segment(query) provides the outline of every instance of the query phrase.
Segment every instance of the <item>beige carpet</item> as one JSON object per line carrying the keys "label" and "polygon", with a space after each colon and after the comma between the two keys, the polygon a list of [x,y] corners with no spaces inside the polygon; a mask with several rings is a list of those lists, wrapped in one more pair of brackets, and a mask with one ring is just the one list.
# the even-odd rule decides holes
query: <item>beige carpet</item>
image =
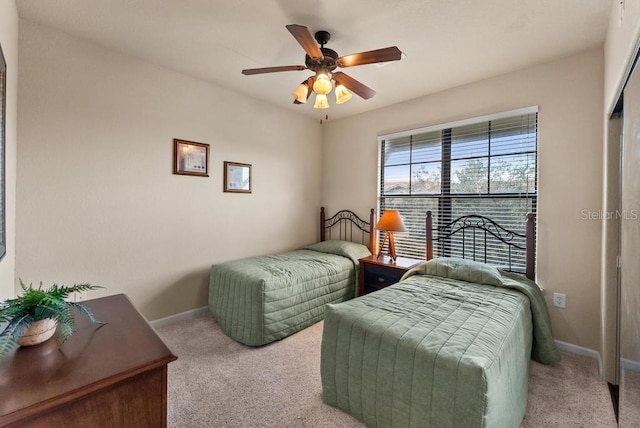
{"label": "beige carpet", "polygon": [[620,394],[620,409],[619,413],[620,427],[636,427],[634,428],[640,427],[640,372],[629,369],[624,369],[621,377]]}
{"label": "beige carpet", "polygon": [[[169,365],[168,394],[168,427],[363,427],[360,423],[348,415],[323,403],[321,399],[320,366],[320,343],[322,332],[321,322],[281,341],[259,348],[251,348],[241,345],[224,335],[210,314],[201,314],[160,327],[156,330],[179,359]],[[615,420],[606,383],[598,377],[596,360],[563,352],[563,360],[555,367],[548,367],[532,362],[530,372],[528,409],[522,427],[616,427]]]}

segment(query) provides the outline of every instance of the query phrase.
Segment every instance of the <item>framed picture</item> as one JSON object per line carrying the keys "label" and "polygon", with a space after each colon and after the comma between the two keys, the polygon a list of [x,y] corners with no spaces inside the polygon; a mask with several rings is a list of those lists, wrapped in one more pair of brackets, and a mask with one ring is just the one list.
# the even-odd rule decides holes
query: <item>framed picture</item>
{"label": "framed picture", "polygon": [[209,145],[207,144],[177,139],[174,139],[174,174],[199,176],[208,177],[209,149]]}
{"label": "framed picture", "polygon": [[225,161],[224,164],[224,192],[251,193],[251,164],[238,163]]}

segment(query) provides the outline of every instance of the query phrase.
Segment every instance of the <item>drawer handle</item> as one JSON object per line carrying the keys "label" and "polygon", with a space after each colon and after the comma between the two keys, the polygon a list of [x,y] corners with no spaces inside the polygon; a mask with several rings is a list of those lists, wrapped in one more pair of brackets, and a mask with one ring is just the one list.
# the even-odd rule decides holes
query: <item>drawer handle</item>
{"label": "drawer handle", "polygon": [[385,282],[385,278],[383,277],[378,277],[378,281],[379,283],[383,283]]}

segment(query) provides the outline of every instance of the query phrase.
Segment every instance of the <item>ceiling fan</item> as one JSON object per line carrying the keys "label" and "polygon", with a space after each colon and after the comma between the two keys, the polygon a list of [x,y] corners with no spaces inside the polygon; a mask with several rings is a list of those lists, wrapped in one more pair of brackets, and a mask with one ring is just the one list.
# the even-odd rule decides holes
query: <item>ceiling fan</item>
{"label": "ceiling fan", "polygon": [[400,60],[402,53],[396,46],[363,52],[339,57],[337,52],[323,46],[330,40],[331,34],[326,31],[317,31],[313,37],[306,26],[293,24],[285,26],[306,52],[305,65],[298,65],[267,67],[242,70],[242,74],[249,75],[288,71],[310,70],[316,73],[301,83],[293,93],[295,104],[306,103],[311,94],[311,88],[316,94],[314,107],[322,109],[329,107],[327,95],[332,89],[331,80],[335,81],[336,104],[341,104],[349,100],[352,95],[349,90],[355,93],[364,99],[369,99],[375,95],[375,91],[348,75],[340,71],[333,71],[338,67],[346,68],[354,66]]}

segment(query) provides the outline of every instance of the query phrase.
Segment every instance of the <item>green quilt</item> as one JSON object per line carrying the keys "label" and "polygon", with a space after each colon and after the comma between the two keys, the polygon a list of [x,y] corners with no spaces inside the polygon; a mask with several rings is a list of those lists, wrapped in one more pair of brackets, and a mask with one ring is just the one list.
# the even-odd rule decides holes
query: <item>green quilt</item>
{"label": "green quilt", "polygon": [[366,246],[344,241],[324,241],[298,250],[278,255],[256,257],[227,262],[212,266],[210,274],[209,295],[209,307],[224,333],[241,343],[251,346],[260,346],[285,337],[311,325],[323,319],[325,305],[350,299],[355,296],[358,259],[371,254]]}
{"label": "green quilt", "polygon": [[514,274],[506,274],[486,265],[457,259],[434,259],[408,273],[400,283],[345,303],[327,305],[321,351],[321,370],[324,401],[350,414],[372,427],[519,427],[526,408],[529,357],[548,364],[555,364],[561,358],[551,336],[548,311],[539,289],[534,283]]}

